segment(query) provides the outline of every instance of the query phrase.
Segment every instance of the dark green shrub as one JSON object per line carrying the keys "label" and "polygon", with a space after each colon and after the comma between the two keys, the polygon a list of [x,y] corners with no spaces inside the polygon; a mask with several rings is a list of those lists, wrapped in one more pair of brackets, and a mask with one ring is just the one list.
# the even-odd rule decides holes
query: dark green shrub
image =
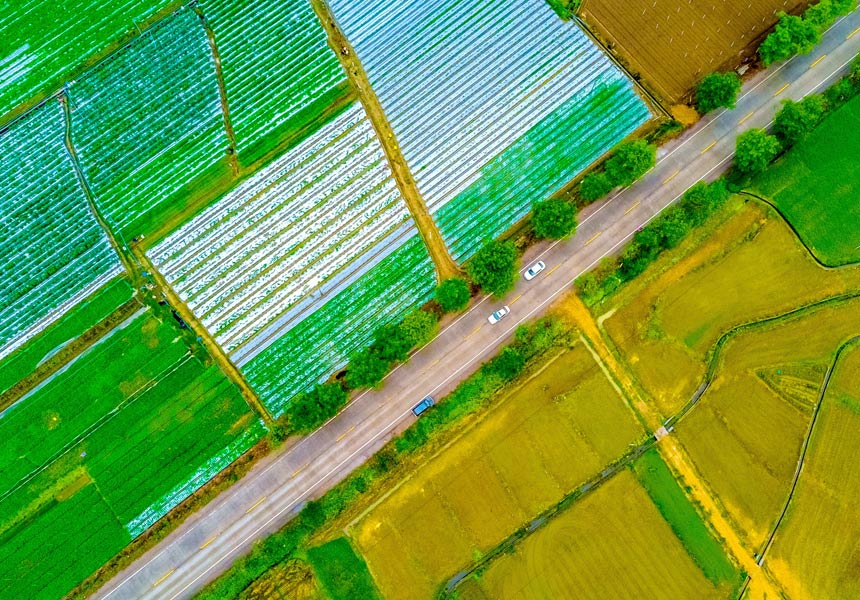
{"label": "dark green shrub", "polygon": [[576,211],[573,205],[562,200],[554,199],[534,203],[532,221],[535,234],[538,238],[563,239],[574,233],[576,228]]}
{"label": "dark green shrub", "polygon": [[699,83],[696,89],[695,96],[696,106],[699,112],[706,113],[721,107],[732,109],[736,106],[737,96],[741,88],[741,80],[735,72],[712,73],[704,77]]}
{"label": "dark green shrub", "polygon": [[516,248],[512,242],[503,242],[492,240],[486,242],[483,246],[467,264],[467,271],[471,279],[480,286],[483,291],[491,294],[496,298],[500,298],[513,288],[517,269],[517,253]]}
{"label": "dark green shrub", "polygon": [[463,278],[451,278],[442,282],[436,289],[435,298],[444,312],[453,312],[461,310],[466,307],[470,299],[470,293],[469,284]]}

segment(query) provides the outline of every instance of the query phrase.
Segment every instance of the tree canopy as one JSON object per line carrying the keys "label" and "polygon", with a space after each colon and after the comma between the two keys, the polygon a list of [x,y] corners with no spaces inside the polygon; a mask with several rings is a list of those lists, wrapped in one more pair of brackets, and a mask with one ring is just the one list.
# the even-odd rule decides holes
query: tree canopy
{"label": "tree canopy", "polygon": [[486,242],[483,246],[469,262],[467,266],[467,271],[472,280],[480,286],[482,290],[491,294],[496,298],[500,298],[513,288],[517,267],[517,252],[514,243],[491,240]]}
{"label": "tree canopy", "polygon": [[614,186],[604,171],[597,171],[588,174],[582,180],[580,184],[580,195],[582,199],[588,202],[593,202],[603,197],[611,191]]}
{"label": "tree canopy", "polygon": [[376,353],[368,349],[355,353],[350,358],[346,378],[348,386],[352,389],[374,388],[378,386],[388,372],[391,365],[389,361],[383,359]]}
{"label": "tree canopy", "polygon": [[798,102],[788,99],[783,101],[782,107],[775,116],[773,131],[786,147],[793,145],[813,130],[823,119],[827,109],[826,102],[821,95],[811,95]]}
{"label": "tree canopy", "polygon": [[775,31],[768,35],[759,48],[759,55],[765,66],[791,57],[798,54],[811,52],[814,47],[820,42],[821,33],[814,23],[797,16],[787,14],[782,12]]}
{"label": "tree canopy", "polygon": [[348,395],[346,391],[339,383],[330,382],[323,384],[318,384],[310,391],[300,394],[292,400],[286,412],[292,429],[297,432],[305,432],[312,431],[336,414],[346,403]]}
{"label": "tree canopy", "polygon": [[735,165],[742,174],[753,174],[763,171],[779,152],[780,146],[778,139],[774,136],[769,134],[763,129],[751,129],[738,136],[736,143]]}
{"label": "tree canopy", "polygon": [[721,107],[732,109],[736,106],[737,96],[741,88],[741,80],[735,72],[712,73],[704,77],[697,86],[695,95],[697,109],[702,113],[706,113]]}
{"label": "tree canopy", "polygon": [[432,340],[435,336],[438,330],[438,320],[435,314],[420,309],[416,309],[407,314],[400,325],[400,328],[411,347],[422,346]]}
{"label": "tree canopy", "polygon": [[576,226],[576,213],[575,208],[571,203],[561,200],[554,199],[534,203],[532,221],[535,233],[538,238],[561,239],[574,233]]}
{"label": "tree canopy", "polygon": [[656,164],[656,146],[649,144],[643,139],[623,143],[616,147],[613,156],[606,161],[605,172],[613,186],[628,186],[637,180]]}
{"label": "tree canopy", "polygon": [[437,288],[435,294],[435,298],[443,311],[447,313],[462,310],[468,303],[471,295],[468,282],[462,278],[456,277],[444,280]]}

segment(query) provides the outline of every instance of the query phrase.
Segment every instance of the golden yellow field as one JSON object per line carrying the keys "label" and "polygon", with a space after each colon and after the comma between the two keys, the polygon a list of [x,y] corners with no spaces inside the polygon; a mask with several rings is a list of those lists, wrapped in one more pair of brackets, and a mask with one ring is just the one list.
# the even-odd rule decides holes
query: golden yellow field
{"label": "golden yellow field", "polygon": [[311,568],[304,562],[295,560],[285,563],[281,563],[270,569],[263,576],[258,579],[239,596],[239,600],[324,600],[325,596],[319,588]]}
{"label": "golden yellow field", "polygon": [[678,438],[708,484],[754,549],[759,549],[769,534],[784,505],[815,402],[826,370],[836,349],[859,329],[860,299],[836,308],[824,308],[797,319],[741,334],[725,346],[717,376],[694,410],[676,426]]}
{"label": "golden yellow field", "polygon": [[734,214],[701,245],[683,247],[680,252],[669,253],[613,300],[614,314],[603,322],[606,330],[664,416],[672,415],[687,402],[704,377],[706,355],[723,333],[738,325],[783,313],[803,305],[853,289],[860,289],[860,268],[825,270],[816,264],[782,220],[754,204],[739,205],[736,198],[733,205]]}
{"label": "golden yellow field", "polygon": [[860,537],[860,469],[857,462],[857,451],[860,446],[860,348],[855,345],[840,360],[825,396],[795,496],[766,559],[765,566],[777,577],[794,600],[840,600],[860,597],[860,551],[856,542]]}
{"label": "golden yellow field", "polygon": [[580,344],[564,353],[533,378],[503,400],[486,418],[415,472],[413,476],[359,521],[350,531],[383,595],[389,600],[431,598],[446,580],[472,563],[475,557],[486,551],[626,451],[629,444],[644,437],[643,431],[589,354]]}
{"label": "golden yellow field", "polygon": [[629,471],[623,471],[603,486],[574,505],[521,543],[514,554],[503,556],[493,561],[479,579],[466,582],[460,589],[460,600],[478,600],[502,598],[506,600],[570,599],[585,600],[627,599],[672,600],[723,598],[725,594],[711,584],[692,560],[639,483]]}

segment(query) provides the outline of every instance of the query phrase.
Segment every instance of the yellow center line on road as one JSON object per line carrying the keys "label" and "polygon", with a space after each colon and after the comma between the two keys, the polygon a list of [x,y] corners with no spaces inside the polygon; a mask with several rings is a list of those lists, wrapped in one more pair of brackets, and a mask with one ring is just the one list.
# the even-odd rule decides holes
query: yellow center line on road
{"label": "yellow center line on road", "polygon": [[308,465],[307,463],[295,471],[291,474],[291,478],[294,478],[305,469]]}
{"label": "yellow center line on road", "polygon": [[520,294],[509,303],[509,305],[512,305],[522,298],[522,294]]}
{"label": "yellow center line on road", "polygon": [[162,583],[171,575],[175,572],[175,569],[172,569],[159,579],[153,584],[153,587],[156,587]]}
{"label": "yellow center line on road", "polygon": [[435,366],[437,364],[441,361],[441,358],[438,358],[432,362],[431,365],[431,366]]}
{"label": "yellow center line on road", "polygon": [[597,239],[602,233],[602,231],[600,232],[598,232],[594,235],[587,241],[585,243],[586,247],[588,245]]}
{"label": "yellow center line on road", "polygon": [[547,271],[547,276],[551,275],[553,273],[559,268],[561,267],[561,264],[559,264],[554,267],[548,272]]}
{"label": "yellow center line on road", "polygon": [[467,340],[481,329],[482,325],[478,325],[477,327],[464,337],[464,340]]}
{"label": "yellow center line on road", "polygon": [[626,215],[628,214],[638,207],[641,203],[641,201],[637,201],[626,210],[624,214]]}
{"label": "yellow center line on road", "polygon": [[750,118],[754,115],[754,112],[751,112],[748,114],[739,121],[738,124],[740,125],[744,123]]}
{"label": "yellow center line on road", "polygon": [[786,90],[789,86],[789,84],[787,83],[777,91],[774,94],[774,96],[778,96],[779,95]]}
{"label": "yellow center line on road", "polygon": [[199,548],[201,550],[213,543],[218,536],[216,535],[208,540],[202,544]]}
{"label": "yellow center line on road", "polygon": [[859,32],[860,32],[860,27],[858,27],[858,28],[851,32],[846,38],[846,39],[850,39],[851,38]]}
{"label": "yellow center line on road", "polygon": [[355,425],[353,425],[345,432],[339,436],[336,440],[338,442],[342,441],[347,435],[355,429]]}
{"label": "yellow center line on road", "polygon": [[256,503],[246,510],[246,514],[247,514],[251,512],[266,500],[266,496],[264,496],[256,502]]}
{"label": "yellow center line on road", "polygon": [[810,66],[810,69],[815,67],[816,66],[828,55],[826,54],[824,54],[813,62]]}
{"label": "yellow center line on road", "polygon": [[664,185],[668,183],[674,179],[680,172],[680,170],[676,170],[673,174],[666,178],[663,182]]}
{"label": "yellow center line on road", "polygon": [[706,147],[699,153],[702,154],[703,154],[707,152],[714,147],[717,143],[717,141],[714,141]]}

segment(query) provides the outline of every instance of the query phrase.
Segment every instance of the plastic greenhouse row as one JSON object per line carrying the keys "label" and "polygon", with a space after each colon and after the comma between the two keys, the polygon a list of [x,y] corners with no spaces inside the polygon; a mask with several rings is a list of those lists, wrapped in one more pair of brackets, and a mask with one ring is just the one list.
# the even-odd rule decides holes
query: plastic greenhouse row
{"label": "plastic greenhouse row", "polygon": [[212,55],[203,29],[192,10],[184,8],[151,29],[70,85],[73,136],[83,169],[104,215],[113,226],[125,227],[142,214],[172,200],[180,189],[199,176],[225,155],[228,147]]}
{"label": "plastic greenhouse row", "polygon": [[[349,0],[332,0],[333,9],[361,58],[423,194],[457,260],[467,259],[479,245],[481,234],[499,234],[524,215],[533,201],[541,199],[572,178],[648,118],[650,114],[623,75],[577,26],[562,22],[543,0],[503,0],[502,5],[451,0],[407,1],[393,5],[383,0],[356,3]],[[594,106],[590,99],[598,93],[605,97],[605,89],[613,89],[618,98],[608,99],[606,106]],[[585,114],[581,106],[598,111],[597,115]],[[551,161],[561,161],[556,170]]]}
{"label": "plastic greenhouse row", "polygon": [[60,3],[37,0],[19,0],[13,3],[4,3],[4,9],[0,12],[0,74],[0,116],[42,91],[47,86],[53,87],[71,71],[93,55],[101,51],[126,32],[134,30],[136,24],[150,16],[167,2],[146,0],[119,0],[109,3],[91,0],[71,0]]}
{"label": "plastic greenhouse row", "polygon": [[398,240],[394,235],[410,219],[369,120],[358,103],[242,184],[150,251],[160,271],[228,351],[236,350],[276,320],[281,328],[289,325],[283,315],[345,271],[367,262],[366,253],[384,239]]}
{"label": "plastic greenhouse row", "polygon": [[280,415],[294,396],[328,377],[332,372],[346,364],[349,354],[365,347],[372,341],[374,331],[381,326],[401,319],[407,311],[418,306],[430,298],[435,286],[434,267],[422,242],[413,227],[411,237],[397,250],[382,260],[358,279],[335,295],[323,306],[300,322],[243,367],[246,376],[270,411]]}
{"label": "plastic greenhouse row", "polygon": [[53,99],[21,118],[0,134],[0,265],[5,276],[0,281],[0,357],[4,356],[60,316],[75,303],[120,272],[119,260],[90,210],[63,143],[64,119],[61,107]]}
{"label": "plastic greenhouse row", "polygon": [[[255,2],[248,0],[205,0],[200,4],[216,35],[239,152],[267,134],[289,124],[298,129],[314,120],[327,103],[323,98],[346,79],[336,57],[327,44],[325,34],[314,13],[308,0],[266,0]],[[307,114],[301,114],[315,103],[319,103]]]}

